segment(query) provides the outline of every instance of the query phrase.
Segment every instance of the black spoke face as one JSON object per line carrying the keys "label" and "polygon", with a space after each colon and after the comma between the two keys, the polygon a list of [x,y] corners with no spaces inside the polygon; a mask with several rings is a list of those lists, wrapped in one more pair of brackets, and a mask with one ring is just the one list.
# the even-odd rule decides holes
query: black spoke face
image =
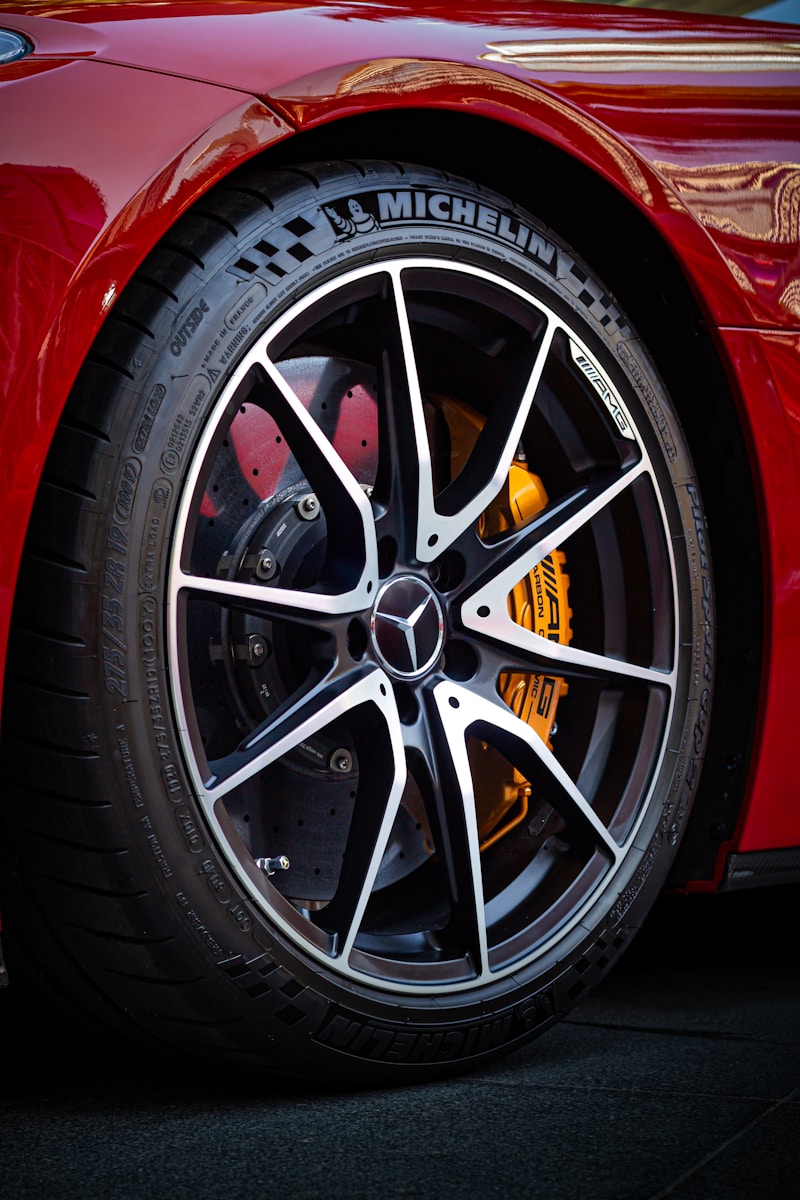
{"label": "black spoke face", "polygon": [[675,575],[665,504],[644,442],[608,365],[563,318],[520,288],[483,270],[433,260],[403,258],[355,270],[305,296],[249,350],[223,391],[194,453],[174,534],[168,601],[171,685],[189,769],[213,837],[257,906],[305,952],[351,980],[398,992],[456,991],[490,983],[541,955],[572,927],[613,880],[636,839],[666,748],[675,690],[679,636]]}

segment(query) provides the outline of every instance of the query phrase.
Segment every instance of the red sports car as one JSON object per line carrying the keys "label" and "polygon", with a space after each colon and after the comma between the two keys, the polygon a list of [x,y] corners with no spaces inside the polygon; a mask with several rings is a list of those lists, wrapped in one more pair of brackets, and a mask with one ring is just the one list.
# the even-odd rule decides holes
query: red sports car
{"label": "red sports car", "polygon": [[12,987],[33,989],[73,1020],[178,1055],[315,1079],[423,1079],[481,1063],[547,1029],[612,967],[662,889],[723,889],[800,878],[800,787],[794,751],[800,666],[800,39],[789,2],[740,18],[571,3],[233,0],[63,4],[43,1],[0,6],[0,325],[4,363],[1,405],[2,923]]}

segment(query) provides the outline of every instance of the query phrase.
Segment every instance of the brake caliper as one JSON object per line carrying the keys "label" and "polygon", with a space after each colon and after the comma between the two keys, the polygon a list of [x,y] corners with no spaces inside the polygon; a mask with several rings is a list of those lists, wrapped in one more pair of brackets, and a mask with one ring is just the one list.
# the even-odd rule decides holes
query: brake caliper
{"label": "brake caliper", "polygon": [[[569,578],[565,570],[566,559],[563,551],[555,550],[540,561],[514,588],[508,598],[509,612],[514,622],[548,640],[566,644],[571,641],[570,611],[568,603]],[[508,673],[500,676],[499,692],[515,714],[532,726],[550,748],[559,697],[568,691],[564,678],[544,674]],[[510,468],[506,494],[487,512],[487,524],[495,525],[485,533],[494,533],[520,525],[544,508],[547,498],[542,481],[517,459]]]}
{"label": "brake caliper", "polygon": [[[532,788],[527,780],[487,743],[474,741],[470,745],[470,759],[477,805],[481,849],[487,849],[527,818]],[[535,565],[532,570],[517,583],[508,596],[509,612],[515,623],[551,641],[569,645],[572,637],[571,612],[568,601],[569,580],[564,553],[557,548]],[[532,727],[551,750],[559,701],[569,691],[565,678],[545,673],[505,672],[498,677],[498,693],[516,715]],[[542,480],[530,470],[521,449],[512,463],[504,489],[482,515],[477,530],[484,540],[523,525],[546,506],[548,499]],[[483,423],[482,418],[467,407],[450,401],[440,401],[451,435],[451,466],[453,477],[463,468]]]}

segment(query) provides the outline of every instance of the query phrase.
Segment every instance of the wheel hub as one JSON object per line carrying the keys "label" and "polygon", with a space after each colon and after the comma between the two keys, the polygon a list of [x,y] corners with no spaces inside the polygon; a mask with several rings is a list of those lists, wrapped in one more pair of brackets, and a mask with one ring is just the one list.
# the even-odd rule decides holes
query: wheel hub
{"label": "wheel hub", "polygon": [[379,591],[371,616],[370,624],[373,647],[380,662],[395,676],[406,679],[418,679],[427,673],[438,660],[444,640],[444,621],[442,609],[432,588],[423,580],[407,574],[390,579]]}

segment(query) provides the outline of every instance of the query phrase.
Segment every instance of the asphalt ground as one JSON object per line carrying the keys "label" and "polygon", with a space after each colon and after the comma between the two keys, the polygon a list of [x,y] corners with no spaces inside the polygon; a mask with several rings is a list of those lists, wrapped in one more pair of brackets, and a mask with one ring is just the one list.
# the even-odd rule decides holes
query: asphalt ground
{"label": "asphalt ground", "polygon": [[613,975],[562,1024],[490,1070],[431,1086],[369,1091],[268,1089],[252,1078],[86,1054],[62,1043],[4,995],[0,998],[0,1197],[68,1200],[164,1198],[390,1200],[394,1197],[524,1197],[533,1200],[658,1200],[663,1196],[683,1200],[786,1200],[800,1193],[800,887],[785,887],[718,896],[664,897]]}

